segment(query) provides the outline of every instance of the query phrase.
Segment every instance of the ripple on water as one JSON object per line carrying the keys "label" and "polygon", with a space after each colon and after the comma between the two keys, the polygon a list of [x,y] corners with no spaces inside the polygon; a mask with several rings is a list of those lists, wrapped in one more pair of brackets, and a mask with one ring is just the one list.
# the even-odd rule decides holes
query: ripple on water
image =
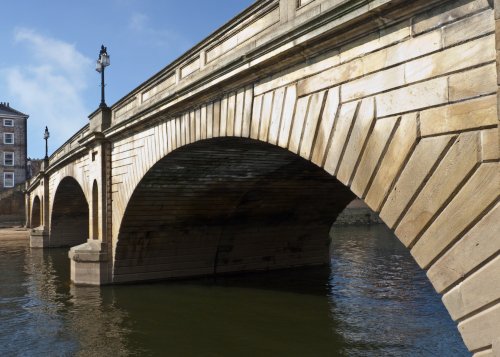
{"label": "ripple on water", "polygon": [[299,356],[468,356],[467,352],[439,297],[406,250],[387,229],[380,227],[360,228],[336,228],[332,230],[331,267],[292,270],[181,282],[98,287],[75,287],[69,283],[67,250],[30,250],[24,242],[0,247],[0,356]]}

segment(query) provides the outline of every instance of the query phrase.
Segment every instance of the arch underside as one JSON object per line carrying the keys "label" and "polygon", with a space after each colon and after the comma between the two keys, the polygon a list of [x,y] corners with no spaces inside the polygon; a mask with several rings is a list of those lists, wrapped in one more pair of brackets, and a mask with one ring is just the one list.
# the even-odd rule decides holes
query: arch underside
{"label": "arch underside", "polygon": [[31,214],[31,218],[30,223],[31,221],[31,227],[34,228],[39,227],[41,224],[41,201],[39,197],[40,196],[36,196],[33,201]]}
{"label": "arch underside", "polygon": [[196,276],[324,264],[329,261],[329,230],[336,217],[355,196],[344,185],[313,164],[283,149],[248,139],[220,138],[196,143],[175,151],[158,162],[145,176],[135,191],[128,205],[120,231],[115,257],[114,282]]}
{"label": "arch underside", "polygon": [[81,244],[87,241],[89,234],[89,207],[83,191],[77,181],[70,177],[65,177],[59,184],[56,191],[51,215],[50,234],[50,247],[69,247]]}

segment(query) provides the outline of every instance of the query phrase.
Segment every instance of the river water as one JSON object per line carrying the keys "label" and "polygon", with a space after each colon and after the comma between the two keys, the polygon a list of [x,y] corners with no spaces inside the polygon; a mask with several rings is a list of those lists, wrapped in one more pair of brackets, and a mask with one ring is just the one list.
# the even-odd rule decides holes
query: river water
{"label": "river water", "polygon": [[469,356],[457,330],[425,275],[414,262],[408,252],[384,226],[366,227],[336,227],[332,229],[331,263],[329,267],[301,269],[212,279],[101,287],[76,287],[69,283],[69,263],[66,249],[30,250],[26,241],[0,241],[0,356],[325,356]]}

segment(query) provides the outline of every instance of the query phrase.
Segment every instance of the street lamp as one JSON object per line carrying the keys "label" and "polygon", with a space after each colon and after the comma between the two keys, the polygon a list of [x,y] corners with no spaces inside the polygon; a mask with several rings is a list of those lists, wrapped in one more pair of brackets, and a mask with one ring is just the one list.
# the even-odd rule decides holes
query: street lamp
{"label": "street lamp", "polygon": [[104,80],[104,73],[105,67],[109,66],[110,64],[110,58],[107,52],[107,48],[102,45],[100,50],[99,57],[96,62],[96,71],[100,73],[101,73],[101,102],[99,108],[106,108],[107,106],[105,102],[104,85],[105,87]]}
{"label": "street lamp", "polygon": [[48,160],[48,140],[50,136],[50,134],[48,130],[47,125],[45,128],[44,135],[43,137],[46,143],[45,148],[45,160]]}

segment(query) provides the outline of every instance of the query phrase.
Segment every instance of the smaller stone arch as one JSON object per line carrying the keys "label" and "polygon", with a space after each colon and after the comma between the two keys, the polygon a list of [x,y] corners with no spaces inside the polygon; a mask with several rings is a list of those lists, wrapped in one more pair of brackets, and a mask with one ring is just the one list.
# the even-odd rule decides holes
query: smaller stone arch
{"label": "smaller stone arch", "polygon": [[61,180],[56,190],[51,211],[50,232],[50,247],[69,247],[81,244],[87,241],[89,234],[89,206],[84,192],[79,184],[74,178],[67,176]]}
{"label": "smaller stone arch", "polygon": [[41,200],[39,196],[38,195],[34,197],[32,205],[31,216],[31,220],[30,218],[31,224],[31,228],[35,228],[41,226],[42,222],[42,211]]}

